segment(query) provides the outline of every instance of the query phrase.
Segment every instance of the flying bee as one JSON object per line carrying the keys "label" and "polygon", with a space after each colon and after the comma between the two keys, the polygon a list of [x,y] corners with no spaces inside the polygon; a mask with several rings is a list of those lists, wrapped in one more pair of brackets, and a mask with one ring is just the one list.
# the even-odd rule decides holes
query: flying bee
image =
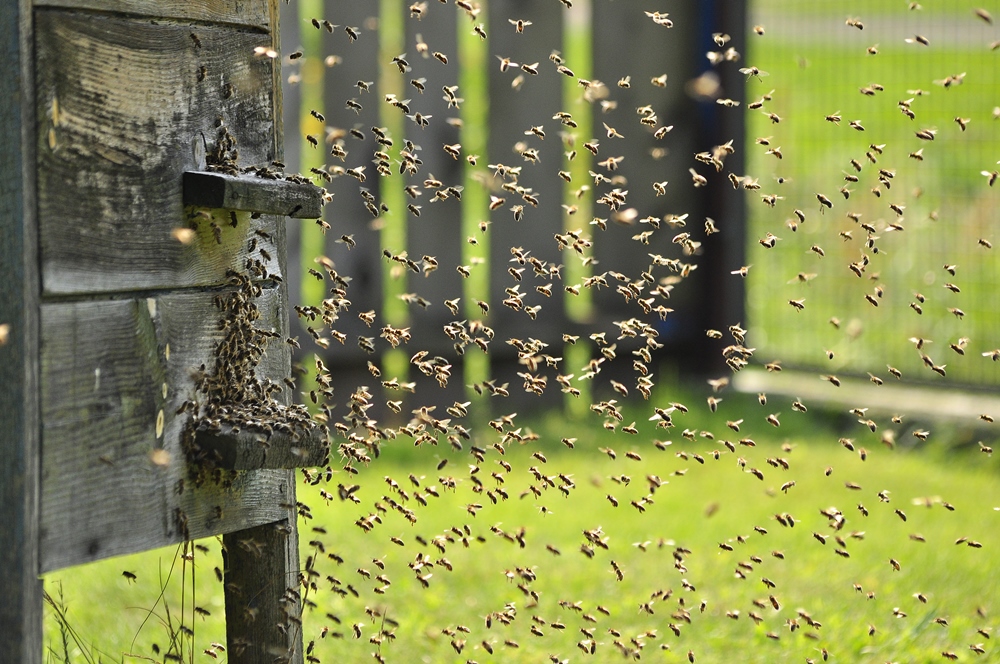
{"label": "flying bee", "polygon": [[748,67],[739,69],[739,72],[747,76],[747,81],[752,77],[757,79],[762,82],[762,77],[770,75],[766,72],[760,70],[756,67]]}
{"label": "flying bee", "polygon": [[508,19],[508,22],[515,27],[516,32],[520,34],[524,32],[525,27],[532,25],[531,21],[520,19]]}

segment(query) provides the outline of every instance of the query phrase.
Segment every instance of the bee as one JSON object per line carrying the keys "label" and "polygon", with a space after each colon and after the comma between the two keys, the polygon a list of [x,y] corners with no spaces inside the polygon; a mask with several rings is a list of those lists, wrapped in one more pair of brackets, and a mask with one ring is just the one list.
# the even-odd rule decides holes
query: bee
{"label": "bee", "polygon": [[747,76],[747,81],[751,78],[756,78],[760,81],[762,81],[761,77],[770,75],[768,73],[760,70],[756,67],[750,66],[752,67],[743,68],[739,69],[739,72]]}
{"label": "bee", "polygon": [[523,33],[526,27],[532,25],[532,22],[530,21],[519,19],[508,19],[508,22],[515,27],[516,32],[519,34]]}
{"label": "bee", "polygon": [[672,28],[674,24],[672,20],[668,18],[669,14],[665,12],[653,11],[654,12],[645,11],[646,16],[651,18],[655,24],[668,28]]}

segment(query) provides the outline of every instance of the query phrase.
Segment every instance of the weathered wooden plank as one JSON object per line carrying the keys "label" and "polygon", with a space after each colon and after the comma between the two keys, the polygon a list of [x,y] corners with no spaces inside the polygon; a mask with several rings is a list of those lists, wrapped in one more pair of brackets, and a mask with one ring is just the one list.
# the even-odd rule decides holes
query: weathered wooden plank
{"label": "weathered wooden plank", "polygon": [[[42,570],[46,571],[119,554],[138,551],[192,538],[228,532],[285,518],[284,499],[295,494],[286,471],[256,471],[196,478],[186,462],[182,441],[191,424],[191,413],[176,414],[184,401],[204,399],[194,388],[199,373],[213,369],[215,350],[222,336],[213,292],[184,292],[151,299],[112,300],[42,305],[42,396],[43,436],[41,515]],[[276,339],[257,372],[278,382],[288,374],[290,357],[288,346]],[[257,327],[285,330],[278,289],[264,290],[258,302],[262,315]]]}
{"label": "weathered wooden plank", "polygon": [[[172,238],[172,230],[188,223],[184,216],[181,181],[184,170],[205,170],[207,155],[219,145],[219,119],[235,138],[239,166],[267,165],[276,157],[273,124],[273,60],[254,56],[255,46],[271,47],[270,35],[206,26],[189,26],[49,10],[36,12],[39,216],[43,290],[47,295],[179,287],[222,283],[227,270],[244,265],[246,250],[205,254]],[[261,220],[264,229],[273,233],[274,219]]]}
{"label": "weathered wooden plank", "polygon": [[[508,297],[503,290],[519,283],[505,272],[510,263],[512,247],[521,247],[540,260],[559,265],[569,258],[558,251],[552,234],[563,232],[563,182],[557,174],[563,167],[565,145],[552,118],[558,112],[572,108],[561,94],[564,78],[548,58],[553,51],[561,51],[565,10],[559,2],[524,2],[520,0],[501,0],[488,5],[490,32],[489,98],[490,128],[488,147],[489,162],[522,168],[521,183],[532,188],[538,202],[537,208],[515,194],[500,190],[501,179],[495,178],[496,195],[506,198],[506,203],[491,214],[491,264],[494,276],[491,281],[491,311],[485,322],[493,327],[502,340],[512,335],[507,331],[530,319],[523,311],[513,311],[500,303]],[[551,343],[560,340],[564,318],[562,284],[556,284],[549,299],[534,291],[535,287],[549,282],[535,277],[531,265],[527,265],[520,284],[525,306],[541,305],[542,309],[531,336]],[[538,61],[538,75],[531,75],[513,67],[504,72],[499,71],[497,57],[509,58],[515,62],[530,65]],[[530,28],[519,34],[509,22],[510,18],[523,19],[543,29],[532,32]],[[531,162],[514,151],[517,143],[538,151],[539,161]],[[524,134],[534,126],[543,126],[548,130],[545,140]],[[515,221],[511,208],[516,205],[524,205],[523,221]],[[519,89],[512,88],[512,83],[520,75],[525,80]],[[591,136],[577,136],[577,144],[589,140]],[[590,220],[580,220],[581,227]],[[568,61],[570,69],[577,65]]]}
{"label": "weathered wooden plank", "polygon": [[31,9],[27,1],[0,3],[0,52],[8,72],[0,81],[0,169],[0,276],[0,326],[6,326],[0,334],[0,542],[0,622],[0,661],[39,664],[42,660],[42,586],[38,574],[38,468],[40,447],[38,401],[38,302],[37,235],[35,224],[33,132],[34,121],[31,25]]}
{"label": "weathered wooden plank", "polygon": [[301,607],[299,594],[298,549],[294,509],[285,520],[225,535],[223,539],[225,570],[225,594],[227,629],[227,644],[230,660],[249,664],[302,663]]}
{"label": "weathered wooden plank", "polygon": [[35,7],[55,7],[80,10],[92,10],[153,17],[241,25],[269,31],[273,25],[267,4],[257,0],[33,0]]}
{"label": "weathered wooden plank", "polygon": [[[675,27],[669,29],[653,22],[639,8],[626,12],[611,2],[596,2],[593,9],[594,76],[609,85],[610,98],[618,106],[604,114],[595,106],[595,136],[601,140],[601,151],[595,161],[618,155],[626,156],[614,173],[595,167],[607,176],[619,175],[627,178],[627,207],[636,209],[635,220],[651,216],[662,218],[669,214],[689,214],[686,228],[677,230],[665,224],[651,236],[647,247],[631,237],[649,228],[634,221],[629,225],[611,223],[606,231],[596,232],[594,253],[600,262],[597,271],[615,270],[636,278],[640,267],[649,260],[646,253],[655,253],[672,258],[683,258],[677,244],[671,244],[672,237],[683,230],[690,231],[699,241],[703,239],[704,206],[700,190],[693,189],[688,167],[707,173],[707,169],[693,160],[695,152],[710,150],[711,146],[699,144],[697,105],[684,91],[685,82],[699,75],[705,54],[697,52],[699,30],[697,2],[670,3],[665,0],[655,0],[642,10],[669,11]],[[629,304],[612,288],[593,293],[595,304],[610,320],[637,314],[635,303]],[[674,125],[676,129],[656,140],[653,128],[642,125],[635,109],[649,105],[659,118],[658,126]],[[687,284],[677,290],[678,301],[690,296],[689,306],[669,305],[683,312],[697,308],[702,295]],[[619,130],[626,139],[608,139],[600,128],[602,121]],[[656,194],[651,183],[667,181],[665,196]],[[622,89],[615,82],[630,74],[632,86]],[[651,79],[667,75],[665,87],[654,86]],[[607,206],[594,211],[600,217],[611,217]],[[662,267],[653,272],[657,279],[668,275]],[[668,319],[672,331],[684,332],[673,325],[674,319]],[[659,156],[654,155],[653,149],[667,150]],[[601,193],[610,189],[610,184],[597,189]]]}
{"label": "weathered wooden plank", "polygon": [[[464,169],[469,167],[463,155],[456,160],[443,150],[443,146],[461,143],[459,128],[450,120],[460,118],[460,109],[448,108],[443,99],[442,87],[459,85],[459,69],[466,65],[458,58],[457,30],[460,26],[471,32],[473,26],[462,9],[452,5],[429,4],[424,20],[405,19],[407,49],[419,39],[430,46],[429,50],[443,53],[450,59],[447,66],[428,54],[423,57],[415,53],[408,58],[413,70],[401,77],[406,87],[405,98],[412,98],[411,112],[432,116],[426,128],[406,120],[406,137],[421,148],[418,156],[424,162],[416,176],[406,178],[408,183],[423,191],[422,182],[432,175],[446,186],[463,186]],[[433,256],[439,263],[440,269],[425,275],[409,274],[410,290],[432,303],[426,309],[416,306],[410,307],[412,337],[419,343],[419,348],[450,357],[456,356],[451,343],[442,331],[444,325],[462,317],[452,315],[442,302],[462,295],[463,279],[454,267],[462,264],[462,247],[466,240],[462,235],[462,203],[457,200],[429,203],[434,191],[426,190],[422,198],[411,202],[422,207],[419,218],[408,212],[408,253],[418,262],[423,255]],[[421,93],[408,82],[415,79],[424,79],[425,92]],[[480,166],[485,166],[487,155],[480,155]],[[468,96],[460,88],[458,96]],[[405,6],[400,9],[409,14]]]}
{"label": "weathered wooden plank", "polygon": [[[712,237],[718,242],[705,241],[706,250],[703,259],[703,293],[708,294],[702,301],[707,302],[696,330],[725,329],[734,323],[746,320],[744,280],[731,278],[730,272],[746,264],[746,212],[747,198],[744,191],[735,190],[725,178],[727,172],[745,174],[746,138],[745,133],[746,103],[731,109],[716,105],[709,120],[701,124],[704,145],[718,145],[732,139],[736,151],[726,159],[726,170],[710,178],[706,198],[706,214],[719,222],[723,232]],[[741,53],[746,53],[748,28],[748,0],[716,0],[700,10],[707,13],[712,23],[711,32],[722,32],[732,36],[731,46]],[[740,63],[728,63],[720,71],[720,83],[727,97],[746,100],[746,77],[739,72]],[[707,337],[701,336],[700,357],[710,356],[711,348]],[[715,355],[718,369],[722,369],[721,356]]]}
{"label": "weathered wooden plank", "polygon": [[321,217],[324,203],[321,189],[309,183],[282,179],[269,179],[247,174],[236,176],[214,172],[187,171],[183,175],[183,198],[185,206],[191,206],[246,211],[297,218],[314,219]]}
{"label": "weathered wooden plank", "polygon": [[196,445],[210,457],[216,458],[216,466],[228,470],[287,469],[321,465],[329,450],[326,433],[316,426],[295,436],[279,432],[267,432],[259,430],[233,430],[232,426],[224,425],[217,433],[201,427],[196,432]]}
{"label": "weathered wooden plank", "polygon": [[[323,245],[299,247],[307,262],[322,254],[333,260],[339,273],[353,277],[347,295],[352,302],[368,303],[364,309],[353,308],[349,315],[342,315],[335,327],[349,338],[345,346],[334,342],[329,350],[332,359],[364,364],[370,357],[358,348],[357,336],[372,336],[372,332],[357,317],[356,313],[377,307],[381,310],[382,272],[379,233],[374,229],[373,216],[365,207],[360,188],[368,189],[380,202],[382,178],[375,175],[372,160],[378,147],[371,127],[380,126],[379,111],[384,94],[378,87],[379,34],[377,30],[380,2],[343,2],[339,0],[325,0],[325,17],[337,24],[359,28],[358,41],[350,41],[342,28],[329,35],[323,30],[324,56],[339,58],[336,65],[325,70],[324,109],[326,129],[348,153],[343,159],[330,155],[330,144],[325,145],[326,165],[348,168],[366,166],[367,179],[363,184],[348,176],[337,177],[325,187],[335,195],[337,217],[325,219],[334,228],[326,233]],[[315,350],[304,324],[295,326],[304,349]],[[352,248],[335,241],[343,235],[351,235],[358,244]],[[308,85],[310,67],[320,63],[302,63],[303,85]],[[351,98],[363,106],[357,113],[345,104]],[[359,81],[371,82],[370,91],[363,92],[355,85]],[[300,25],[302,30],[314,30],[307,21]],[[358,139],[349,132],[354,128],[364,137]],[[293,292],[292,301],[299,304],[297,293]],[[312,276],[303,273],[301,278],[311,280]],[[303,116],[311,109],[302,107]],[[401,136],[393,138],[398,146]],[[327,291],[333,285],[327,282]]]}

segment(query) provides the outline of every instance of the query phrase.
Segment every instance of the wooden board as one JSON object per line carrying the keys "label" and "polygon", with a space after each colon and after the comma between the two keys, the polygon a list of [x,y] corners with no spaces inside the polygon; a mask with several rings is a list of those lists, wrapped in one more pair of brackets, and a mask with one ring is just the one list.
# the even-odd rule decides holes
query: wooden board
{"label": "wooden board", "polygon": [[[271,35],[206,26],[187,26],[102,15],[45,10],[36,12],[39,216],[43,290],[46,295],[175,288],[222,283],[226,270],[242,266],[247,256],[243,247],[228,252],[201,252],[174,239],[171,230],[185,225],[181,180],[183,171],[205,169],[206,145],[214,148],[220,116],[236,138],[240,166],[268,165],[276,155],[273,128],[273,60],[253,55],[254,46],[271,46]],[[275,220],[267,219],[264,228],[273,233]]]}
{"label": "wooden board", "polygon": [[[524,311],[515,311],[501,304],[507,297],[504,290],[519,283],[505,271],[511,265],[511,247],[522,247],[541,260],[556,264],[572,259],[558,250],[552,235],[562,232],[565,213],[562,207],[564,182],[557,174],[563,167],[565,145],[559,135],[563,128],[551,119],[558,112],[575,110],[560,94],[565,78],[548,58],[551,51],[563,51],[562,30],[567,11],[560,2],[521,2],[517,0],[501,0],[488,5],[490,30],[489,95],[490,130],[488,145],[489,163],[500,163],[513,167],[522,167],[521,183],[532,188],[539,201],[538,207],[533,207],[515,194],[498,191],[507,203],[491,213],[491,265],[494,271],[490,286],[491,312],[483,321],[494,328],[500,340],[512,336],[511,330],[530,320]],[[560,340],[565,322],[562,284],[556,281],[550,298],[535,292],[535,286],[544,285],[548,280],[536,279],[529,264],[520,284],[526,306],[542,305],[539,318],[547,322],[532,327],[534,331],[530,336],[552,343]],[[529,65],[538,61],[538,75],[531,75],[514,68],[501,73],[495,56],[508,57],[515,62]],[[548,28],[519,34],[507,21],[513,16]],[[519,141],[539,151],[539,163],[531,163],[512,150]],[[544,126],[547,132],[546,140],[524,134],[533,126]],[[517,223],[510,208],[515,205],[524,205],[523,220]],[[512,89],[511,83],[520,74],[525,81],[519,90]],[[584,225],[590,220],[578,219],[574,229]],[[578,143],[590,140],[590,136],[579,136]],[[578,65],[567,61],[570,69]]]}
{"label": "wooden board", "polygon": [[33,4],[37,7],[57,7],[71,9],[89,10],[184,20],[234,24],[269,30],[273,24],[267,7],[275,1],[263,2],[256,0],[34,0]]}
{"label": "wooden board", "polygon": [[[209,480],[199,487],[191,480],[180,442],[191,415],[175,415],[183,401],[197,398],[193,381],[202,364],[211,371],[215,347],[220,340],[219,313],[213,304],[214,292],[185,292],[150,298],[47,304],[42,306],[42,429],[41,570],[47,571],[111,556],[154,548],[185,539],[181,521],[186,522],[187,535],[194,538],[233,531],[288,518],[286,503],[294,504],[294,478],[288,471],[254,471],[235,474],[225,488]],[[287,344],[274,340],[258,372],[278,381],[289,372],[290,355]],[[265,290],[258,303],[262,313],[258,327],[285,330],[277,289]],[[153,451],[164,449],[167,461],[154,462]]]}
{"label": "wooden board", "polygon": [[316,219],[320,217],[325,203],[320,188],[308,182],[278,178],[264,178],[251,174],[232,175],[217,172],[185,171],[183,175],[183,200],[185,205],[212,208],[220,208],[296,218]]}
{"label": "wooden board", "polygon": [[0,618],[0,662],[42,663],[42,585],[38,577],[38,542],[37,531],[39,428],[38,399],[38,306],[37,236],[35,231],[32,145],[33,139],[32,72],[31,59],[23,56],[30,50],[30,9],[25,2],[0,2],[0,50],[7,72],[0,80],[0,168],[0,274],[0,325],[8,326],[0,336],[0,543]]}

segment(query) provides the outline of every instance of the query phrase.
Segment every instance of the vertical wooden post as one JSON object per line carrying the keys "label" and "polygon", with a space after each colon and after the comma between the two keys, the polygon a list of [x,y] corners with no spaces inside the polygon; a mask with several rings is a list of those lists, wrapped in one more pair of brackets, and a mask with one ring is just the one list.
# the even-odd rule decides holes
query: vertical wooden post
{"label": "vertical wooden post", "polygon": [[[301,664],[303,656],[302,649],[301,613],[298,573],[298,555],[295,523],[293,515],[289,520],[235,532],[224,536],[225,564],[225,592],[227,639],[230,660],[248,664]],[[290,486],[294,500],[294,482]]]}
{"label": "vertical wooden post", "polygon": [[34,154],[35,136],[30,1],[0,2],[0,53],[9,70],[0,80],[0,276],[0,378],[0,543],[0,658],[2,662],[41,663],[42,584],[38,576],[38,489],[39,485],[38,350],[39,286],[34,196]]}

